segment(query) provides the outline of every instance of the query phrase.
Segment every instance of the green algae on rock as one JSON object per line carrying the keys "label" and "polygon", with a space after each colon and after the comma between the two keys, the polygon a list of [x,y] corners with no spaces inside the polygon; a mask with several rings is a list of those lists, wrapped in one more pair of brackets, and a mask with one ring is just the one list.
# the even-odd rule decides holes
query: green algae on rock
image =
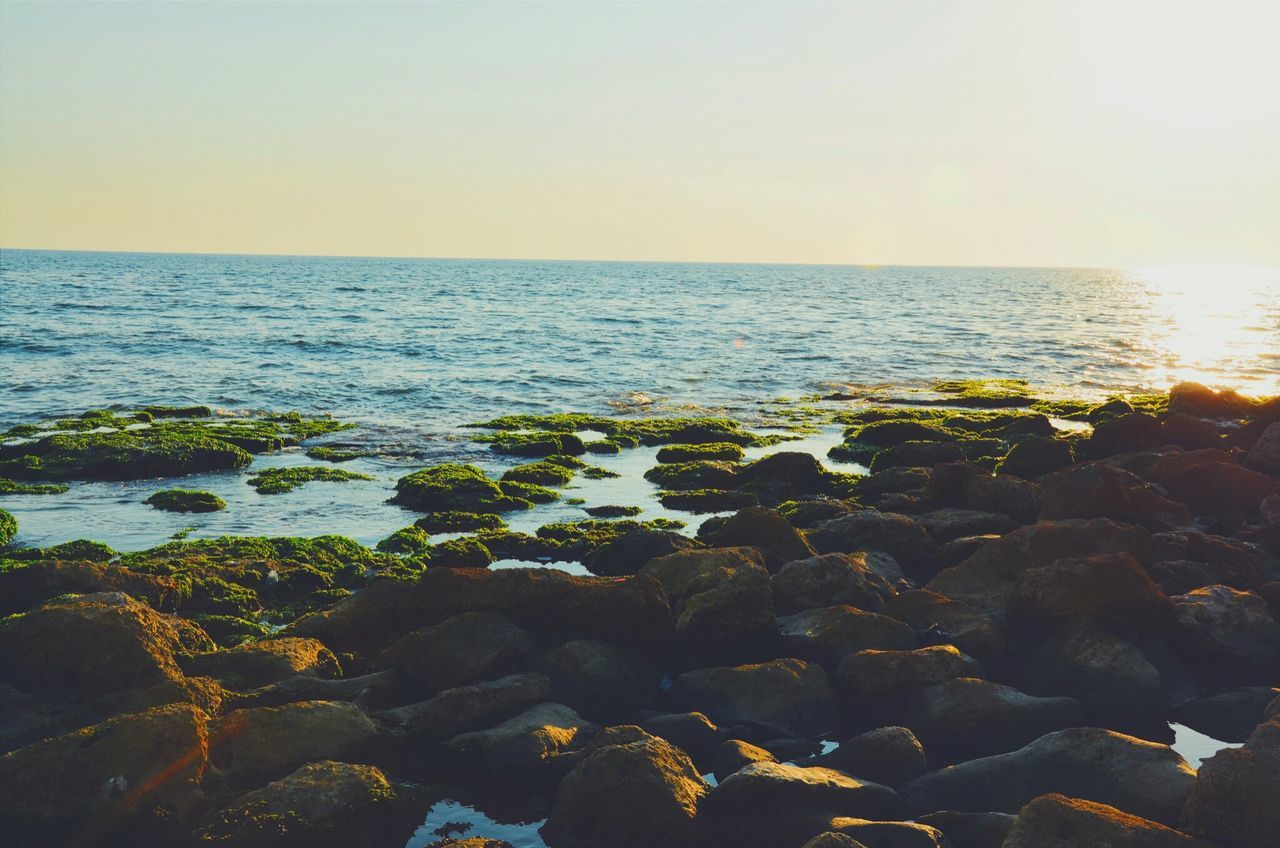
{"label": "green algae on rock", "polygon": [[226,502],[218,496],[208,492],[195,490],[171,489],[156,492],[143,501],[154,508],[162,511],[200,513],[218,511],[226,508]]}
{"label": "green algae on rock", "polygon": [[431,513],[500,513],[532,508],[532,499],[510,495],[507,490],[513,490],[513,484],[503,487],[487,477],[481,469],[473,465],[457,463],[446,463],[422,469],[399,479],[395,486],[395,493],[389,502],[414,510]]}
{"label": "green algae on rock", "polygon": [[656,459],[659,463],[680,463],[698,460],[716,460],[741,461],[743,457],[743,450],[740,445],[728,442],[709,443],[665,446],[657,452]]}
{"label": "green algae on rock", "polygon": [[246,482],[262,494],[280,494],[289,492],[306,483],[315,481],[332,482],[343,482],[357,480],[374,480],[370,475],[333,468],[313,466],[294,466],[265,469],[251,476]]}
{"label": "green algae on rock", "polygon": [[583,510],[589,515],[596,518],[615,518],[632,516],[642,513],[642,508],[638,506],[606,505],[591,507],[587,507]]}
{"label": "green algae on rock", "polygon": [[309,458],[331,462],[344,462],[356,459],[366,455],[362,452],[357,450],[325,446],[317,446],[306,449],[306,454]]}
{"label": "green algae on rock", "polygon": [[571,468],[559,463],[548,461],[542,461],[517,466],[506,471],[502,477],[502,481],[511,481],[546,486],[565,486],[573,479],[574,472]]}
{"label": "green algae on rock", "polygon": [[420,555],[431,548],[430,535],[415,524],[395,532],[376,544],[376,550],[391,554],[414,555]]}
{"label": "green algae on rock", "polygon": [[429,514],[417,520],[414,525],[428,533],[474,532],[482,530],[499,530],[507,527],[506,523],[499,515],[491,513],[478,513],[458,511],[441,511]]}
{"label": "green algae on rock", "polygon": [[718,489],[730,489],[736,484],[738,465],[729,462],[713,460],[698,460],[688,462],[661,464],[645,472],[644,478],[669,490]]}
{"label": "green algae on rock", "polygon": [[12,514],[0,508],[0,547],[4,547],[8,545],[17,533],[18,527],[17,521]]}
{"label": "green algae on rock", "polygon": [[759,498],[754,494],[749,492],[715,489],[693,489],[680,491],[664,491],[659,494],[659,501],[667,508],[691,512],[696,514],[727,511],[759,504]]}
{"label": "green algae on rock", "polygon": [[96,541],[81,539],[43,548],[26,548],[10,551],[5,554],[7,559],[24,561],[45,560],[81,560],[93,562],[107,562],[120,554],[107,545]]}
{"label": "green algae on rock", "polygon": [[29,484],[6,478],[0,478],[0,495],[29,495],[52,494],[62,494],[69,490],[69,486],[62,484]]}

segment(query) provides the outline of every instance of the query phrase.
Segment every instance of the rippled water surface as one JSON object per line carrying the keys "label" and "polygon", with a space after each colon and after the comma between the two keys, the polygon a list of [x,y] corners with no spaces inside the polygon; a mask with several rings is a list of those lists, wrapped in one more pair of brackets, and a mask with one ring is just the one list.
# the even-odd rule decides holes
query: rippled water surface
{"label": "rippled water surface", "polygon": [[1280,276],[1273,272],[1138,272],[1098,270],[736,265],[369,259],[74,253],[0,251],[0,424],[99,406],[189,400],[220,406],[325,411],[361,420],[436,429],[503,412],[574,409],[594,412],[639,393],[656,400],[716,407],[847,383],[924,383],[945,377],[1018,376],[1038,384],[1091,389],[1163,387],[1184,376],[1250,391],[1275,391],[1280,385]]}

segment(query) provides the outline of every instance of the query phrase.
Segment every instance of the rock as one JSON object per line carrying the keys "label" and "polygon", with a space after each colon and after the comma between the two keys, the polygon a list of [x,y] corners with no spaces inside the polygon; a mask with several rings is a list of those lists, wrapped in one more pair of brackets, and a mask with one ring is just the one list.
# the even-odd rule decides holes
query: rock
{"label": "rock", "polygon": [[857,507],[850,501],[825,498],[816,498],[811,500],[789,501],[779,505],[778,510],[792,525],[798,528],[809,529],[824,521],[855,511]]}
{"label": "rock", "polygon": [[1104,518],[1140,525],[1154,533],[1190,526],[1194,519],[1185,506],[1166,497],[1135,474],[1100,463],[1088,463],[1068,468],[1051,475],[1042,481],[1040,520]]}
{"label": "rock", "polygon": [[818,764],[838,769],[847,773],[891,787],[898,787],[928,771],[925,752],[919,740],[908,728],[896,726],[888,726],[875,729],[849,739],[833,751],[818,758]]}
{"label": "rock", "polygon": [[1238,540],[1191,531],[1180,531],[1154,535],[1157,562],[1149,566],[1150,573],[1168,594],[1181,594],[1206,585],[1221,584],[1244,590],[1257,589],[1269,581],[1270,560],[1258,546]]}
{"label": "rock", "polygon": [[1195,514],[1221,516],[1235,511],[1248,516],[1258,516],[1261,501],[1269,495],[1280,493],[1280,482],[1271,477],[1232,462],[1205,461],[1190,466],[1173,476],[1166,485],[1171,497],[1186,504]]}
{"label": "rock", "polygon": [[739,659],[754,655],[777,636],[767,570],[758,549],[738,547],[683,551],[653,560],[640,571],[641,576],[655,579],[667,593],[675,619],[675,634],[682,653],[689,664]]}
{"label": "rock", "polygon": [[942,811],[918,817],[919,823],[935,827],[944,834],[952,848],[1001,848],[1016,817],[1006,813],[965,813],[949,811]]}
{"label": "rock", "polygon": [[878,610],[893,594],[893,589],[886,580],[871,569],[864,551],[852,554],[830,553],[789,562],[774,574],[770,583],[776,609],[781,615],[838,604],[844,604],[870,611]]}
{"label": "rock", "polygon": [[1074,460],[1073,452],[1069,443],[1057,439],[1041,437],[1028,437],[1014,444],[1004,458],[996,466],[995,471],[999,474],[1007,474],[1031,480],[1064,468],[1072,464]]}
{"label": "rock", "polygon": [[179,597],[178,583],[171,577],[138,573],[122,567],[98,562],[78,561],[43,560],[24,564],[14,564],[0,572],[0,615],[27,610],[60,595],[120,592],[145,602],[155,610],[171,610]]}
{"label": "rock", "polygon": [[739,511],[718,528],[710,540],[712,544],[718,547],[750,546],[760,549],[764,556],[764,564],[769,571],[775,572],[788,562],[812,557],[815,553],[802,534],[780,514],[774,510],[761,507],[748,507]]}
{"label": "rock", "polygon": [[906,651],[891,651],[869,650],[847,656],[839,665],[838,680],[842,691],[857,703],[879,700],[902,694],[909,690],[941,683],[956,677],[981,677],[982,671],[979,664],[949,644]]}
{"label": "rock", "polygon": [[667,641],[671,630],[671,612],[660,583],[642,576],[623,580],[599,577],[580,577],[549,568],[473,569],[427,569],[416,582],[377,581],[328,610],[300,619],[289,634],[316,638],[337,652],[369,653],[388,644],[396,635],[465,612],[500,612],[532,635],[564,639],[593,638],[649,647]]}
{"label": "rock", "polygon": [[821,553],[848,553],[868,549],[881,550],[892,556],[908,574],[917,575],[931,574],[937,555],[937,545],[919,523],[903,515],[872,510],[861,510],[823,522],[808,532],[807,537],[812,546]]}
{"label": "rock", "polygon": [[605,543],[583,558],[583,563],[593,574],[609,576],[622,576],[634,574],[651,560],[680,551],[699,547],[698,543],[677,532],[646,527],[641,527],[629,531]]}
{"label": "rock", "polygon": [[709,764],[716,751],[726,739],[727,732],[716,726],[705,714],[697,712],[658,715],[645,721],[640,726],[646,733],[663,739],[684,751],[698,764]]}
{"label": "rock", "polygon": [[1273,529],[1280,528],[1280,495],[1273,494],[1264,498],[1260,504],[1259,511],[1261,522],[1264,527]]}
{"label": "rock", "polygon": [[660,739],[649,736],[641,741],[597,747],[562,780],[551,814],[542,830],[551,845],[587,848],[604,845],[631,848],[687,844],[692,836],[694,821],[708,788],[685,753]]}
{"label": "rock", "polygon": [[1229,743],[1243,743],[1265,719],[1268,705],[1280,697],[1280,689],[1268,686],[1255,686],[1242,688],[1180,704],[1173,709],[1172,719],[1212,738]]}
{"label": "rock", "polygon": [[1245,463],[1249,468],[1274,477],[1280,477],[1280,421],[1269,425],[1263,432],[1261,436],[1249,451],[1245,459]]}
{"label": "rock", "polygon": [[[207,718],[201,710],[189,705],[169,705],[137,713],[121,715],[63,736],[46,739],[0,757],[0,818],[5,824],[5,838],[19,845],[59,844],[76,834],[101,836],[112,829],[147,832],[169,818],[169,827],[189,825],[205,803],[201,782],[206,767],[208,748]],[[139,804],[139,793],[146,791],[146,804]],[[152,831],[150,839],[165,839]]]}
{"label": "rock", "polygon": [[1218,446],[1223,440],[1217,425],[1211,422],[1186,413],[1175,413],[1165,418],[1161,425],[1161,443],[1168,445],[1174,445],[1190,450],[1210,448]]}
{"label": "rock", "polygon": [[928,501],[937,507],[951,507],[1006,514],[1019,525],[1034,520],[1039,510],[1039,486],[1017,477],[1005,474],[995,475],[982,465],[970,462],[952,462],[935,467],[931,476],[927,492]]}
{"label": "rock", "polygon": [[963,537],[988,534],[1001,535],[1014,529],[1014,522],[1006,514],[949,507],[915,515],[915,519],[935,541],[941,544]]}
{"label": "rock", "polygon": [[482,728],[511,717],[549,699],[553,693],[549,679],[543,674],[525,673],[447,690],[426,701],[408,705],[378,714],[378,718],[391,724],[404,727],[408,738],[417,743],[430,744],[466,731]]}
{"label": "rock", "polygon": [[0,679],[6,679],[24,691],[45,695],[63,694],[84,697],[153,685],[183,677],[175,659],[175,653],[193,649],[212,650],[213,644],[194,624],[160,613],[122,593],[99,593],[53,602],[0,622]]}
{"label": "rock", "polygon": [[999,534],[985,534],[976,536],[964,537],[950,541],[940,546],[938,558],[939,570],[951,567],[958,564],[974,554],[988,542],[1000,538]]}
{"label": "rock", "polygon": [[548,774],[553,758],[582,747],[600,731],[599,727],[583,719],[566,705],[543,702],[489,729],[459,734],[446,741],[444,748],[458,766],[466,784],[489,795],[512,793],[519,795],[529,791],[544,792],[555,785]]}
{"label": "rock", "polygon": [[1183,651],[1205,671],[1223,680],[1262,684],[1274,683],[1280,664],[1280,622],[1264,600],[1253,592],[1240,592],[1225,586],[1207,586],[1173,598],[1177,616],[1179,643]]}
{"label": "rock", "polygon": [[758,810],[791,807],[817,808],[838,815],[881,818],[896,817],[900,806],[897,794],[886,786],[855,778],[833,769],[818,767],[803,767],[781,763],[760,761],[745,766],[723,779],[710,793],[705,802],[705,813],[715,819],[732,818]]}
{"label": "rock", "polygon": [[927,825],[911,822],[881,822],[849,817],[836,817],[825,824],[833,831],[860,841],[870,848],[949,848],[945,837],[940,831]]}
{"label": "rock", "polygon": [[779,451],[747,464],[738,472],[737,483],[738,488],[757,495],[761,503],[767,506],[775,506],[785,502],[809,497],[843,495],[844,481],[843,476],[827,471],[815,457],[806,452]]}
{"label": "rock", "polygon": [[847,835],[828,831],[818,835],[804,844],[801,848],[867,848],[864,844]]}
{"label": "rock", "polygon": [[1183,381],[1170,388],[1168,405],[1170,412],[1189,414],[1207,418],[1223,419],[1236,418],[1250,411],[1255,406],[1253,402],[1231,390],[1216,392],[1199,383]]}
{"label": "rock", "polygon": [[1118,807],[1126,812],[1162,823],[1176,823],[1183,804],[1196,781],[1196,773],[1172,748],[1100,728],[1073,728],[1050,733],[1018,750],[962,763],[925,775],[907,784],[901,792],[912,812],[947,810],[978,812],[1016,812],[1034,798],[1047,793],[1056,792]]}
{"label": "rock", "polygon": [[747,765],[759,762],[776,763],[775,757],[768,751],[764,749],[737,739],[729,739],[722,743],[716,750],[713,761],[713,771],[718,780],[722,780]]}
{"label": "rock", "polygon": [[974,678],[955,678],[936,685],[916,689],[907,695],[905,708],[900,715],[901,723],[912,730],[928,750],[934,766],[1010,751],[1029,743],[1049,732],[1085,724],[1085,716],[1078,701],[1064,697],[1035,697],[1008,686]]}
{"label": "rock", "polygon": [[1020,811],[1003,844],[1003,848],[1074,848],[1078,846],[1110,846],[1114,848],[1213,848],[1208,845],[1183,833],[1107,805],[1051,793],[1035,798]]}
{"label": "rock", "polygon": [[259,688],[228,695],[224,702],[226,709],[239,709],[264,706],[278,706],[299,701],[313,700],[334,701],[352,701],[365,708],[385,706],[405,700],[402,678],[396,670],[387,669],[378,672],[337,679],[326,679],[307,674],[299,674]]}
{"label": "rock", "polygon": [[1103,625],[1085,620],[1068,623],[1038,649],[1031,663],[1030,676],[1033,690],[1049,694],[1064,695],[1077,699],[1096,722],[1132,728],[1149,727],[1160,722],[1168,703],[1159,672],[1136,645],[1117,636]]}
{"label": "rock", "polygon": [[705,713],[721,725],[742,722],[775,729],[783,733],[802,737],[816,735],[830,727],[834,713],[834,702],[827,676],[821,666],[790,658],[751,665],[700,669],[682,674],[675,679],[673,694],[677,703]]}
{"label": "rock", "polygon": [[361,759],[375,742],[379,732],[371,720],[355,705],[345,702],[303,701],[283,706],[236,710],[229,713],[214,724],[211,735],[210,760],[226,777],[228,783],[238,786],[259,786],[285,776],[307,762],[326,759]]}
{"label": "rock", "polygon": [[210,817],[198,835],[202,845],[232,845],[242,848],[334,846],[399,841],[414,827],[415,810],[377,767],[324,760],[305,765],[288,776],[237,798],[231,805]]}
{"label": "rock", "polygon": [[922,493],[927,487],[932,472],[929,468],[907,467],[893,467],[859,479],[855,488],[860,499],[866,499],[885,494],[896,493]]}
{"label": "rock", "polygon": [[964,459],[964,453],[958,445],[950,442],[943,443],[927,441],[915,441],[903,443],[881,450],[874,455],[869,467],[874,472],[896,467],[933,467],[939,464]]}
{"label": "rock", "polygon": [[980,659],[998,656],[1005,652],[1004,634],[991,617],[963,603],[924,589],[918,589],[899,593],[881,610],[882,614],[895,618],[909,625],[918,633],[940,630],[948,635],[953,643],[963,652]]}
{"label": "rock", "polygon": [[1028,568],[1019,575],[1006,601],[1009,622],[1029,630],[1049,630],[1056,623],[1079,617],[1094,618],[1131,632],[1146,633],[1168,632],[1174,620],[1173,605],[1138,562],[1127,553],[1112,553],[1074,559],[1060,559],[1048,565]]}
{"label": "rock", "polygon": [[487,673],[516,667],[533,652],[533,644],[527,633],[501,614],[472,612],[453,616],[436,625],[416,630],[402,637],[382,652],[378,658],[379,666],[398,668],[419,692],[429,694],[459,686]]}
{"label": "rock", "polygon": [[621,651],[609,643],[597,640],[578,640],[566,643],[548,652],[543,659],[543,666],[552,683],[557,700],[583,713],[593,715],[617,716],[627,711],[636,696],[636,682]]}
{"label": "rock", "polygon": [[846,604],[810,610],[779,618],[778,625],[782,647],[789,655],[819,662],[835,667],[845,655],[862,650],[908,650],[916,647],[916,633],[910,626],[887,616],[862,611]]}
{"label": "rock", "polygon": [[243,644],[234,648],[196,655],[181,663],[189,674],[209,676],[237,689],[256,688],[300,674],[322,677],[336,677],[341,675],[341,669],[335,655],[316,639],[284,637]]}
{"label": "rock", "polygon": [[1072,520],[1042,522],[1021,528],[985,545],[967,560],[938,574],[925,586],[930,590],[967,604],[1000,622],[1004,620],[1007,595],[1021,573],[1027,569],[1051,564],[1059,559],[1109,553],[1128,553],[1141,563],[1150,562],[1152,549],[1150,536],[1140,528],[1103,519]]}
{"label": "rock", "polygon": [[1273,718],[1256,728],[1243,748],[1221,750],[1201,764],[1199,778],[1186,802],[1182,822],[1188,832],[1220,844],[1237,848],[1267,848],[1274,845],[1276,834],[1280,832],[1280,804],[1276,804],[1276,789],[1280,784],[1280,719]]}
{"label": "rock", "polygon": [[1098,422],[1089,438],[1082,443],[1080,452],[1091,458],[1103,458],[1119,454],[1150,450],[1158,446],[1161,440],[1161,426],[1158,418],[1142,412],[1132,412]]}

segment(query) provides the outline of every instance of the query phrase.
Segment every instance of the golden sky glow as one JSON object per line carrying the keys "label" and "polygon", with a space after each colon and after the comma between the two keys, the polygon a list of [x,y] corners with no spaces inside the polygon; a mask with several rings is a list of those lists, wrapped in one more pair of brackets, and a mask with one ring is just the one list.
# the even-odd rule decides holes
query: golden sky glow
{"label": "golden sky glow", "polygon": [[825,4],[147,4],[0,4],[0,244],[7,247],[370,255],[1027,265],[1165,265],[1209,260],[1280,265],[1280,50],[1280,4],[1265,2],[974,2]]}

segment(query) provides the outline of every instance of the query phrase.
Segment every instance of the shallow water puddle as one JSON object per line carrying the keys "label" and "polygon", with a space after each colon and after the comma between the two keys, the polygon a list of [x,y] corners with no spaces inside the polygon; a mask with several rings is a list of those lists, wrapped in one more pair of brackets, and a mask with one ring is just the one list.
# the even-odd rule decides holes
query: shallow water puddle
{"label": "shallow water puddle", "polygon": [[1175,739],[1171,746],[1174,750],[1184,758],[1192,768],[1199,769],[1203,761],[1221,750],[1241,747],[1242,743],[1228,743],[1220,741],[1180,724],[1170,722],[1170,728],[1174,731]]}
{"label": "shallow water puddle", "polygon": [[470,806],[454,801],[439,801],[429,810],[425,820],[406,844],[405,848],[422,848],[446,836],[457,838],[481,837],[509,842],[515,848],[547,848],[538,831],[546,820],[523,824],[501,823]]}

